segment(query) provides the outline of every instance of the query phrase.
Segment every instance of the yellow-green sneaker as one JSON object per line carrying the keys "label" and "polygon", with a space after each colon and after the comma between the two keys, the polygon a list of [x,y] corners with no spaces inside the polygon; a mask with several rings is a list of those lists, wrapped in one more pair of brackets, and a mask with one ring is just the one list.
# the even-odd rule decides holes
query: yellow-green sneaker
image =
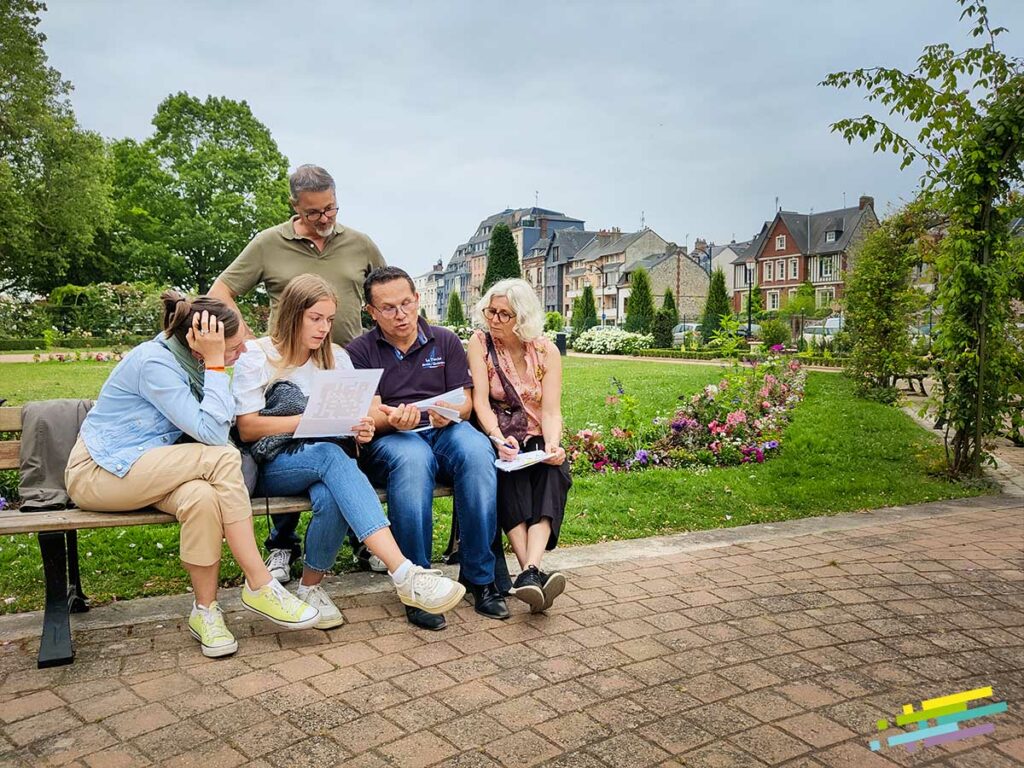
{"label": "yellow-green sneaker", "polygon": [[254,591],[245,583],[241,592],[241,600],[244,607],[257,613],[277,624],[292,629],[303,629],[315,626],[321,617],[319,611],[289,592],[274,578],[268,584]]}
{"label": "yellow-green sneaker", "polygon": [[189,631],[201,644],[203,655],[212,658],[230,655],[237,651],[238,645],[235,639],[226,626],[221,608],[217,602],[213,600],[209,607],[203,608],[194,603],[189,620]]}

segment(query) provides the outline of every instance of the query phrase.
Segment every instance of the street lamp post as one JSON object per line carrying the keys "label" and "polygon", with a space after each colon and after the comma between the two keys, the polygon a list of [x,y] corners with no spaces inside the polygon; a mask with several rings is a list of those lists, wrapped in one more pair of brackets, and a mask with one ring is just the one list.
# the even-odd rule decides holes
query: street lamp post
{"label": "street lamp post", "polygon": [[748,293],[748,307],[747,316],[748,314],[747,334],[748,340],[750,337],[752,324],[751,320],[752,308],[752,289],[753,281],[748,269],[744,271],[747,277]]}

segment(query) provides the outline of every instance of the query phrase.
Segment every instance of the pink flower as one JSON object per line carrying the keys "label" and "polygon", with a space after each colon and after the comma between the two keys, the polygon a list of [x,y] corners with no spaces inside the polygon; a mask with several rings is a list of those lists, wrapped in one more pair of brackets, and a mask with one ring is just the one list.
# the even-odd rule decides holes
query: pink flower
{"label": "pink flower", "polygon": [[761,403],[764,410],[771,410],[772,405],[769,401],[766,400]]}
{"label": "pink flower", "polygon": [[614,405],[620,402],[618,396],[608,396],[605,401],[607,405]]}

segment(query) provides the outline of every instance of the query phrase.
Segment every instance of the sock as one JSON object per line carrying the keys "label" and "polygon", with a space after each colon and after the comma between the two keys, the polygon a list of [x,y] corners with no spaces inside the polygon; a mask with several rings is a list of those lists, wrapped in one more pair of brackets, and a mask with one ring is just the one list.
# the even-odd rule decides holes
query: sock
{"label": "sock", "polygon": [[411,569],[412,565],[411,560],[405,559],[399,567],[393,572],[388,572],[395,584],[399,584],[405,581]]}

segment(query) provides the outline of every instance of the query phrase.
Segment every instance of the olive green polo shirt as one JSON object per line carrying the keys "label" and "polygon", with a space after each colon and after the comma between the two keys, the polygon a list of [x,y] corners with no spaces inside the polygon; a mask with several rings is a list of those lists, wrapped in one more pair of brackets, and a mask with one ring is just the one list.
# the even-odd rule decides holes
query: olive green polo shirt
{"label": "olive green polo shirt", "polygon": [[279,299],[285,287],[292,278],[307,273],[319,275],[328,281],[337,292],[339,300],[332,333],[334,342],[343,346],[362,333],[359,314],[364,303],[362,290],[365,277],[374,269],[386,265],[378,248],[368,236],[354,229],[335,224],[334,232],[326,238],[323,251],[319,252],[311,241],[296,234],[293,219],[259,232],[218,278],[236,295],[243,295],[262,282],[270,298],[271,322]]}

